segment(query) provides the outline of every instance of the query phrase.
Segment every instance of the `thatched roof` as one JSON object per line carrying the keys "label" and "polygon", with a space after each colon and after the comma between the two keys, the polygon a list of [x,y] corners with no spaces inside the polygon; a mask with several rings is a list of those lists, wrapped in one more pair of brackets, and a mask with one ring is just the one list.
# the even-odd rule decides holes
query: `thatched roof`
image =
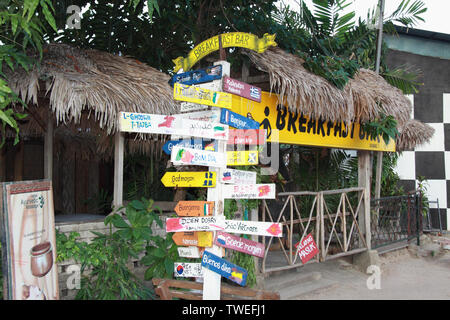
{"label": "thatched roof", "polygon": [[421,122],[410,118],[400,130],[400,134],[397,138],[396,143],[396,147],[397,151],[402,151],[411,150],[415,147],[422,144],[429,142],[433,135],[435,131],[430,125]]}
{"label": "thatched roof", "polygon": [[[120,111],[136,112],[160,114],[173,114],[179,112],[179,105],[173,98],[173,91],[168,83],[170,76],[136,60],[131,58],[114,55],[96,50],[84,50],[63,44],[49,44],[44,47],[41,64],[28,73],[24,70],[18,69],[13,73],[7,75],[10,87],[28,104],[32,111],[46,121],[49,109],[54,116],[56,126],[62,125],[76,131],[87,129],[94,135],[99,136],[114,134],[118,129],[117,117]],[[39,126],[33,121],[29,121],[21,130],[27,134],[42,134],[43,128]],[[149,137],[144,135],[140,135],[141,140]]]}
{"label": "thatched roof", "polygon": [[[304,60],[297,56],[286,52],[279,48],[270,48],[263,53],[246,50],[242,50],[259,70],[269,74],[270,90],[279,94],[292,111],[297,111],[314,118],[321,118],[333,121],[342,121],[347,123],[372,121],[378,118],[380,114],[391,115],[397,120],[399,130],[404,132],[399,140],[401,146],[413,147],[428,140],[433,134],[429,126],[418,121],[411,122],[410,117],[412,106],[410,101],[399,89],[392,86],[382,77],[371,70],[361,69],[349,81],[343,90],[339,89],[325,79],[309,71],[303,66]],[[418,127],[427,133],[423,137],[415,136],[410,126]]]}
{"label": "thatched roof", "polygon": [[304,60],[297,56],[286,52],[279,48],[270,48],[261,54],[248,50],[244,51],[250,58],[257,68],[269,74],[271,90],[280,94],[285,100],[290,108],[316,118],[321,117],[328,120],[350,122],[368,121],[376,119],[381,112],[395,117],[399,124],[403,124],[409,117],[411,109],[411,104],[401,91],[387,83],[383,78],[372,71],[365,69],[361,69],[355,74],[354,78],[349,80],[343,91],[339,89],[325,79],[309,71],[303,66]]}

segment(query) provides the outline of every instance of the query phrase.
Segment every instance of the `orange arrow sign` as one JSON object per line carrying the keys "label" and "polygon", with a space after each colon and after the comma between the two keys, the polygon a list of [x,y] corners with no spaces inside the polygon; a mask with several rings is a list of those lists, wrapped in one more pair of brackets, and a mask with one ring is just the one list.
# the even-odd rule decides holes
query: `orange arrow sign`
{"label": "orange arrow sign", "polygon": [[197,231],[193,232],[182,232],[174,233],[172,238],[176,245],[181,246],[191,246],[208,247],[212,247],[213,237],[213,233],[208,231],[204,232],[205,231]]}
{"label": "orange arrow sign", "polygon": [[188,216],[192,217],[199,216],[209,216],[213,214],[214,206],[214,201],[179,201],[175,208],[175,212],[180,216]]}

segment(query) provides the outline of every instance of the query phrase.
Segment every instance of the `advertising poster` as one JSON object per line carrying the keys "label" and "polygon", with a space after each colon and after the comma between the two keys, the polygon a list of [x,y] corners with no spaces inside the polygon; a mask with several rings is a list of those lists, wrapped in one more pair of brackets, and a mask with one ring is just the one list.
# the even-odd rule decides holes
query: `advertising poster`
{"label": "advertising poster", "polygon": [[1,193],[0,206],[0,211],[2,226],[1,232],[2,246],[2,257],[5,295],[5,299],[12,300],[59,300],[58,279],[58,272],[56,262],[56,247],[54,218],[53,195],[51,182],[47,180],[32,181],[10,182],[0,184]]}

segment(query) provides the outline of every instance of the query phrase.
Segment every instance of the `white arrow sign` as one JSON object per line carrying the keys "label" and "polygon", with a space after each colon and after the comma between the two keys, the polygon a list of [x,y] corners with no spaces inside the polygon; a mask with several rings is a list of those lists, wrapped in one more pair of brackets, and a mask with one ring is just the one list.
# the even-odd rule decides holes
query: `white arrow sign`
{"label": "white arrow sign", "polygon": [[244,184],[256,184],[256,172],[239,170],[233,169],[224,169],[220,178],[221,183],[231,184],[235,184],[239,185]]}
{"label": "white arrow sign", "polygon": [[174,165],[195,165],[213,167],[218,167],[225,168],[227,162],[225,153],[221,153],[215,152],[182,147],[174,146],[172,149],[171,160]]}
{"label": "white arrow sign", "polygon": [[207,216],[203,217],[190,217],[168,218],[166,220],[166,232],[178,232],[201,231],[207,231],[224,230],[225,226],[225,220],[223,216]]}
{"label": "white arrow sign", "polygon": [[277,237],[282,237],[282,223],[266,222],[251,221],[229,220],[225,220],[225,232],[232,233],[246,234],[255,235]]}
{"label": "white arrow sign", "polygon": [[236,185],[224,184],[222,188],[222,194],[225,199],[275,199],[275,184],[248,184]]}
{"label": "white arrow sign", "polygon": [[203,269],[201,265],[201,263],[174,263],[174,275],[177,277],[203,277]]}

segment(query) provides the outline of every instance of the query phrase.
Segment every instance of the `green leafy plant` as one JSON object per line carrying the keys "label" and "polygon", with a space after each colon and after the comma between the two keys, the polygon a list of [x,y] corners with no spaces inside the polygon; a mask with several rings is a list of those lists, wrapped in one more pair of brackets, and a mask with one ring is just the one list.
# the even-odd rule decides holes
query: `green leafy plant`
{"label": "green leafy plant", "polygon": [[148,245],[146,248],[146,254],[141,260],[142,265],[149,266],[144,275],[146,280],[150,280],[152,278],[172,278],[174,270],[174,263],[179,260],[179,257],[177,247],[174,242],[171,234],[167,234],[165,239],[161,237],[153,237],[153,243]]}
{"label": "green leafy plant", "polygon": [[363,123],[363,128],[369,136],[373,139],[377,139],[377,137],[381,135],[385,143],[388,144],[391,139],[395,140],[399,133],[397,129],[397,122],[392,115],[386,116],[385,114],[381,113],[378,119],[368,122]]}
{"label": "green leafy plant", "polygon": [[429,211],[429,200],[427,196],[428,184],[427,178],[426,180],[424,176],[420,176],[417,178],[418,182],[418,186],[417,188],[420,194],[421,202],[421,208],[423,216],[426,217]]}
{"label": "green leafy plant", "polygon": [[133,258],[138,261],[152,243],[160,243],[161,237],[152,235],[152,225],[155,223],[162,228],[162,221],[154,210],[153,201],[143,198],[139,200],[133,200],[125,207],[118,208],[115,213],[106,217],[104,222],[110,229],[106,234],[93,232],[96,236],[89,244],[85,242],[77,240],[78,234],[73,232],[67,236],[57,232],[57,243],[58,261],[72,259],[81,264],[81,272],[88,270],[89,274],[83,274],[81,281],[81,288],[77,294],[76,299],[149,299],[154,298],[152,291],[145,286],[142,281],[133,274],[128,265]]}

